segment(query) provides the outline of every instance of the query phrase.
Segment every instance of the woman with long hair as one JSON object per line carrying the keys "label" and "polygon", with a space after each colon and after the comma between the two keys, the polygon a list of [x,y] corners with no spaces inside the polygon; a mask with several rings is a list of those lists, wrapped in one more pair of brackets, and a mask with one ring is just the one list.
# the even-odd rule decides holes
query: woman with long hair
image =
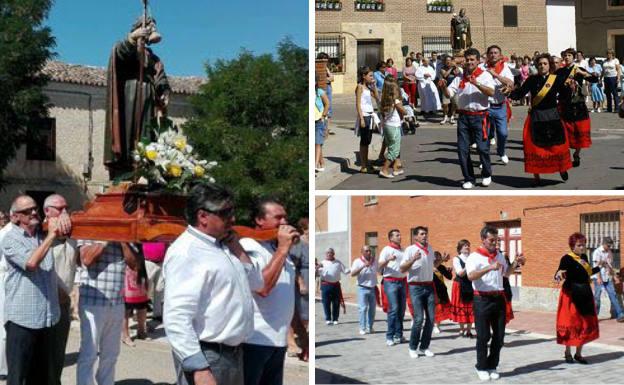
{"label": "woman with long hair", "polygon": [[[582,349],[585,344],[599,338],[599,330],[598,321],[594,299],[590,283],[590,277],[599,272],[604,262],[600,262],[596,267],[592,268],[586,254],[586,237],[580,233],[573,233],[567,241],[571,251],[561,257],[559,266],[554,276],[557,282],[563,281],[558,304],[556,325],[557,343],[565,346],[564,356],[567,363],[572,363],[576,360],[584,365],[588,363],[582,355]],[[571,355],[571,345],[576,347],[575,356]]]}
{"label": "woman with long hair", "polygon": [[360,173],[369,173],[368,162],[368,154],[369,146],[372,140],[374,118],[374,114],[373,100],[377,101],[378,99],[373,73],[369,67],[361,67],[358,73],[358,83],[355,90],[356,98],[356,110],[357,114],[356,127],[356,135],[360,136],[359,155],[360,153]]}
{"label": "woman with long hair", "polygon": [[[401,128],[402,118],[406,112],[402,104],[399,86],[395,78],[388,74],[384,83],[380,105],[380,109],[383,120],[384,141],[388,150],[382,168],[379,173],[380,177],[391,178],[404,173],[399,157],[401,140]],[[393,172],[388,171],[391,165],[393,168]]]}
{"label": "woman with long hair", "polygon": [[532,75],[518,88],[509,94],[511,99],[520,100],[530,92],[531,98],[531,107],[525,121],[523,132],[525,172],[534,174],[533,186],[541,185],[540,174],[559,172],[564,181],[568,179],[567,170],[572,167],[569,150],[567,134],[557,108],[557,95],[564,88],[567,75],[561,72],[555,73],[556,68],[552,57],[548,54],[541,54],[536,59],[536,65],[538,69],[538,75]]}
{"label": "woman with long hair", "polygon": [[470,241],[463,239],[457,243],[457,250],[458,254],[453,260],[453,269],[455,272],[455,277],[452,284],[451,311],[451,320],[458,323],[460,327],[459,335],[464,337],[473,338],[471,327],[474,322],[473,304],[474,294],[472,284],[468,278],[465,269],[467,259],[470,254]]}

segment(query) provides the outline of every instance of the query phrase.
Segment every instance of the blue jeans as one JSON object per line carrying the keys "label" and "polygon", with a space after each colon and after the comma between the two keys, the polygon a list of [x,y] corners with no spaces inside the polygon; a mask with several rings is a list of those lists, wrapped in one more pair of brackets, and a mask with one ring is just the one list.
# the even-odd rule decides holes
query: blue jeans
{"label": "blue jeans", "polygon": [[333,100],[333,92],[332,88],[331,83],[327,83],[326,89],[325,91],[329,102],[328,117],[331,118],[333,114],[333,106],[332,108]]}
{"label": "blue jeans", "polygon": [[500,106],[492,107],[488,110],[489,112],[489,122],[490,126],[489,131],[489,137],[493,138],[496,134],[497,155],[502,157],[505,153],[506,140],[508,136],[507,117],[507,107],[505,103]]}
{"label": "blue jeans", "polygon": [[597,315],[600,311],[601,302],[600,299],[602,290],[606,290],[611,304],[611,311],[612,315],[615,310],[615,317],[619,318],[623,316],[623,311],[616,296],[614,285],[612,280],[605,282],[601,285],[598,284],[596,279],[594,277],[594,296],[597,313]]}
{"label": "blue jeans", "polygon": [[410,334],[409,347],[412,351],[419,349],[424,350],[429,348],[433,328],[435,307],[434,290],[432,286],[409,285],[409,290],[414,312],[414,318]]}
{"label": "blue jeans", "polygon": [[460,114],[458,121],[457,131],[458,149],[458,156],[463,177],[465,182],[475,182],[475,177],[472,162],[470,156],[470,143],[477,143],[477,151],[479,155],[481,163],[483,166],[482,173],[482,177],[489,177],[492,175],[489,151],[489,140],[484,138],[482,128],[483,120],[483,116],[472,116]]}
{"label": "blue jeans", "polygon": [[340,300],[340,291],[338,287],[329,285],[321,284],[322,302],[326,321],[338,321],[339,314]]}
{"label": "blue jeans", "polygon": [[617,112],[619,104],[619,96],[617,90],[617,77],[604,77],[605,90],[605,94],[607,101],[607,108],[608,112]]}
{"label": "blue jeans", "polygon": [[287,347],[279,347],[249,344],[243,344],[243,351],[244,381],[245,385],[282,385],[284,374],[284,363]]}
{"label": "blue jeans", "polygon": [[375,288],[370,288],[362,286],[358,286],[358,296],[359,318],[359,324],[361,330],[371,330],[373,326],[375,316],[376,304],[375,292]]}
{"label": "blue jeans", "polygon": [[403,337],[403,322],[406,304],[405,289],[405,285],[403,281],[390,281],[384,280],[383,284],[383,288],[389,303],[389,307],[387,317],[388,328],[386,335],[386,340],[399,339]]}

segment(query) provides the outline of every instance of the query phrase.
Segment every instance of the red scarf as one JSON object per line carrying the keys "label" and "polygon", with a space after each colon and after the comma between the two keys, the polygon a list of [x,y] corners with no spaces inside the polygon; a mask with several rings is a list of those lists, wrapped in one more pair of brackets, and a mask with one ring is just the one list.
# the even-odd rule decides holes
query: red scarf
{"label": "red scarf", "polygon": [[498,252],[496,251],[492,253],[491,253],[486,249],[483,247],[479,247],[477,250],[478,253],[486,257],[488,257],[488,263],[492,264],[492,263],[496,261],[496,259]]}
{"label": "red scarf", "polygon": [[424,252],[425,256],[428,256],[428,249],[427,245],[424,246],[419,243],[420,242],[415,242],[414,245],[416,246]]}
{"label": "red scarf", "polygon": [[[503,58],[496,63],[494,67],[494,70],[499,76],[504,69],[504,65],[506,61],[507,63],[507,58]],[[507,111],[507,123],[508,125],[512,117],[512,113],[511,104],[508,98],[505,99],[505,100]],[[486,64],[487,68],[492,68],[487,64]]]}
{"label": "red scarf", "polygon": [[365,259],[364,256],[360,256],[360,260],[365,264],[368,262],[371,263]]}
{"label": "red scarf", "polygon": [[479,67],[478,67],[470,74],[464,74],[460,83],[459,87],[460,89],[464,89],[467,82],[469,82],[473,78],[475,79],[479,77],[484,71]]}
{"label": "red scarf", "polygon": [[400,246],[397,245],[391,242],[388,245],[388,246],[397,250],[401,250]]}

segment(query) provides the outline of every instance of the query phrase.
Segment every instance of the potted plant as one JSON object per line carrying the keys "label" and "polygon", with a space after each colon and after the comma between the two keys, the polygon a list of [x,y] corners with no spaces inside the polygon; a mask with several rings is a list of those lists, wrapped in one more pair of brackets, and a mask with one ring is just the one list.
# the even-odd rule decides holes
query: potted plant
{"label": "potted plant", "polygon": [[338,0],[334,0],[334,9],[336,10],[340,10],[342,5],[340,1]]}
{"label": "potted plant", "polygon": [[356,10],[360,10],[362,5],[363,4],[359,1],[356,1],[355,4]]}
{"label": "potted plant", "polygon": [[383,3],[382,1],[378,1],[376,5],[377,5],[377,9],[378,11],[382,11],[383,9]]}

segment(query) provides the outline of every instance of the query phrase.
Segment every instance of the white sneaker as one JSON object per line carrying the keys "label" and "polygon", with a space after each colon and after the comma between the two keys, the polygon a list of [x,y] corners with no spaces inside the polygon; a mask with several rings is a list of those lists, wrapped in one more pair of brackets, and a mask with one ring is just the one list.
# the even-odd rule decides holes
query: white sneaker
{"label": "white sneaker", "polygon": [[440,334],[441,332],[439,328],[440,327],[434,326],[433,331],[434,334]]}
{"label": "white sneaker", "polygon": [[491,380],[498,380],[500,378],[500,374],[495,370],[493,370],[489,372],[489,376]]}
{"label": "white sneaker", "polygon": [[593,109],[589,112],[594,113],[597,111],[594,109]]}
{"label": "white sneaker", "polygon": [[456,120],[452,117],[450,120],[450,124],[454,125],[455,123],[456,125]]}
{"label": "white sneaker", "polygon": [[326,321],[326,323],[325,321],[326,325],[330,325],[333,323],[330,321]]}
{"label": "white sneaker", "polygon": [[504,164],[508,164],[509,163],[509,159],[507,155],[503,155],[501,158],[501,160]]}
{"label": "white sneaker", "polygon": [[419,354],[419,352],[415,350],[409,349],[409,356],[412,358],[418,358]]}
{"label": "white sneaker", "polygon": [[445,115],[444,119],[440,122],[440,125],[443,125],[447,123],[448,119]]}
{"label": "white sneaker", "polygon": [[496,140],[495,138],[491,138],[490,143],[490,145],[494,145],[496,144]]}
{"label": "white sneaker", "polygon": [[361,329],[359,331],[360,336],[361,335],[365,335],[366,333],[366,331]]}
{"label": "white sneaker", "polygon": [[433,357],[435,354],[431,351],[428,349],[427,349],[423,351],[422,349],[418,351],[418,354],[423,355],[425,355],[427,357]]}
{"label": "white sneaker", "polygon": [[486,381],[490,380],[490,376],[488,372],[486,371],[475,370],[480,380],[485,381]]}
{"label": "white sneaker", "polygon": [[316,167],[315,170],[317,172],[321,172],[325,171],[325,168],[323,167]]}
{"label": "white sneaker", "polygon": [[483,169],[483,165],[481,162],[479,165],[479,169]]}
{"label": "white sneaker", "polygon": [[472,189],[474,186],[472,182],[468,181],[462,184],[462,189]]}
{"label": "white sneaker", "polygon": [[600,107],[599,109],[598,107],[597,112],[600,113],[602,112]]}
{"label": "white sneaker", "polygon": [[472,149],[476,149],[477,148],[477,144],[475,143],[474,142],[471,146]]}
{"label": "white sneaker", "polygon": [[334,326],[335,325],[338,325],[340,323],[337,321],[333,321]]}
{"label": "white sneaker", "polygon": [[386,340],[386,345],[389,346],[394,346],[395,344],[396,343],[392,340]]}
{"label": "white sneaker", "polygon": [[492,178],[490,177],[485,177],[487,178],[483,178],[482,183],[483,186],[486,187],[490,185],[492,180]]}

